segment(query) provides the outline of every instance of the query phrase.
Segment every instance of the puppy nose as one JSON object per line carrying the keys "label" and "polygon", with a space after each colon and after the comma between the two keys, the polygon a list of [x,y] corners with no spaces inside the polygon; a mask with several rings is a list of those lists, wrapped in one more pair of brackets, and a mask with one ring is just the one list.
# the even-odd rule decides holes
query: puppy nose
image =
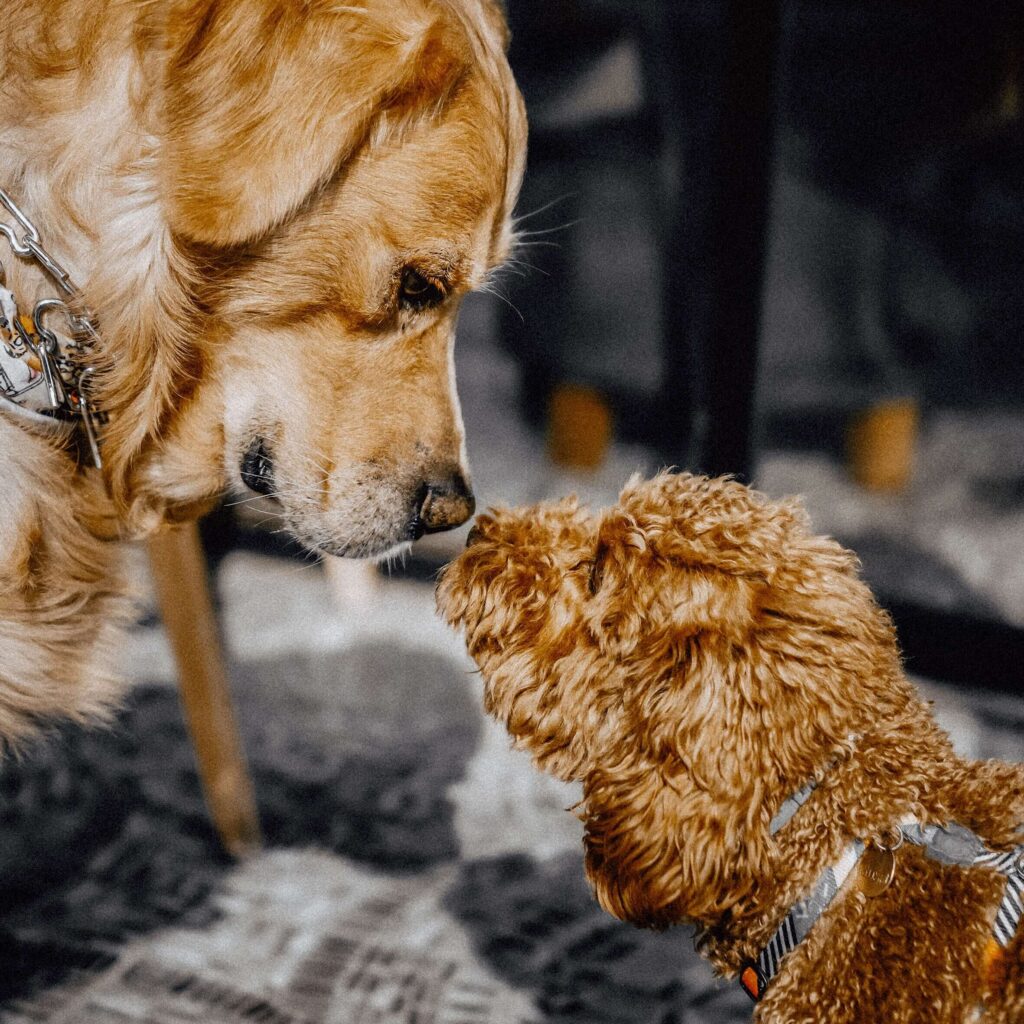
{"label": "puppy nose", "polygon": [[425,483],[421,489],[418,509],[414,519],[414,534],[418,536],[455,529],[471,518],[475,510],[475,499],[464,477],[459,473],[455,473],[445,480]]}
{"label": "puppy nose", "polygon": [[479,525],[474,525],[467,534],[466,543],[466,549],[477,543],[483,539],[483,533]]}
{"label": "puppy nose", "polygon": [[271,495],[275,490],[273,461],[265,439],[257,436],[252,442],[245,453],[241,462],[240,473],[243,483],[252,490],[261,495]]}

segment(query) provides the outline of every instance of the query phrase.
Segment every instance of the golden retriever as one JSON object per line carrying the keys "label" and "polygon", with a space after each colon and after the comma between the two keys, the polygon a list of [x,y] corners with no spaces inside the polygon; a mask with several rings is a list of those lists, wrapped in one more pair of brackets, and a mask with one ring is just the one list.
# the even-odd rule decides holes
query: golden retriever
{"label": "golden retriever", "polygon": [[[274,495],[290,531],[313,550],[359,557],[383,556],[425,532],[458,526],[474,511],[453,369],[454,330],[460,300],[504,260],[512,244],[511,214],[525,164],[524,108],[507,63],[505,21],[494,0],[7,0],[0,25],[0,182],[38,226],[47,248],[69,269],[98,325],[100,374],[92,398],[110,417],[101,441],[113,521],[98,483],[76,469],[70,451],[0,412],[0,737],[17,737],[40,716],[91,713],[112,695],[104,650],[117,614],[111,538],[196,516],[232,487]],[[7,286],[27,305],[54,288],[31,264],[13,258],[0,241]]]}

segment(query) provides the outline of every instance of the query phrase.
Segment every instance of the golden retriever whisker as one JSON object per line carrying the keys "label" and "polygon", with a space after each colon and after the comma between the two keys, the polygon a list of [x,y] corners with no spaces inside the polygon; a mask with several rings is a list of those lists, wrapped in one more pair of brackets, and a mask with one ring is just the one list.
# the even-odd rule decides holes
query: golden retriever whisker
{"label": "golden retriever whisker", "polygon": [[523,323],[526,323],[525,317],[516,305],[506,296],[493,286],[491,281],[477,288],[477,291],[483,294],[491,295],[497,298],[515,312]]}
{"label": "golden retriever whisker", "polygon": [[512,225],[515,227],[529,219],[547,211],[557,205],[569,199],[574,198],[579,194],[575,192],[568,192],[555,198],[524,214],[512,217]]}
{"label": "golden retriever whisker", "polygon": [[549,228],[534,230],[523,231],[515,230],[515,237],[520,240],[536,238],[566,231],[575,226],[584,222],[584,218],[578,218]]}
{"label": "golden retriever whisker", "polygon": [[562,248],[561,243],[548,241],[535,241],[529,242],[517,240],[514,245],[513,252],[518,252],[522,249],[538,247],[543,247]]}

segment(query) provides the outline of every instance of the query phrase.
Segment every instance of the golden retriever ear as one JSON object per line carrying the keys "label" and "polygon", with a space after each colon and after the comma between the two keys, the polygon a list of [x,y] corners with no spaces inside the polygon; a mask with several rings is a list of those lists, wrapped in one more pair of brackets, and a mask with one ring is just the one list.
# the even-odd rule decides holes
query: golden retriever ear
{"label": "golden retriever ear", "polygon": [[483,7],[484,13],[488,26],[499,38],[503,50],[507,53],[511,43],[511,33],[509,28],[507,6],[504,0],[484,0]]}
{"label": "golden retriever ear", "polygon": [[206,0],[181,7],[187,14],[171,16],[169,53],[165,85],[166,147],[162,158],[169,219],[173,231],[200,243],[230,247],[257,238],[288,217],[310,193],[329,179],[366,141],[383,116],[396,119],[433,108],[453,89],[468,67],[469,53],[466,37],[433,0],[350,0],[347,4],[330,0]]}

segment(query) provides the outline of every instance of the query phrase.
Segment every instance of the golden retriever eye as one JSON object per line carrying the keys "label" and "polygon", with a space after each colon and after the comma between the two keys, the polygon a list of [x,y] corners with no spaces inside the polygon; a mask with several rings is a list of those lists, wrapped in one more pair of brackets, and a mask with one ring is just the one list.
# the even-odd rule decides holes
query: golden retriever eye
{"label": "golden retriever eye", "polygon": [[439,305],[446,297],[446,292],[442,283],[425,276],[413,268],[407,267],[403,271],[399,289],[399,302],[405,308],[417,311]]}

